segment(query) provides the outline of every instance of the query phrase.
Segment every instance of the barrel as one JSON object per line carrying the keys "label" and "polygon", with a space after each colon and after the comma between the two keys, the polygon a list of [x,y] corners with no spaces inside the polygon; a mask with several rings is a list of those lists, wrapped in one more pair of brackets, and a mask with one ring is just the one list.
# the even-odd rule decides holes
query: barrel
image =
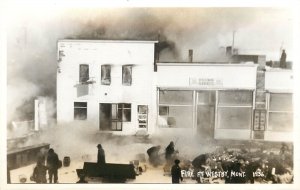
{"label": "barrel", "polygon": [[67,157],[64,157],[63,162],[63,166],[66,167],[70,166],[70,163],[71,161],[69,156],[65,156]]}

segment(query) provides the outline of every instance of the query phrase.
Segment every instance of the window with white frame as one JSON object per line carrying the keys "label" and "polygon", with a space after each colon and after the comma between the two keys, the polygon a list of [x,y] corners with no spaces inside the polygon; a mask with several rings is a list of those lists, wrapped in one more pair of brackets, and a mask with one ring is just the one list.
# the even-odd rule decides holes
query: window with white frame
{"label": "window with white frame", "polygon": [[122,131],[123,122],[130,122],[131,120],[131,104],[120,103],[118,104],[112,104],[112,114],[111,119],[112,123],[111,130],[116,131]]}
{"label": "window with white frame", "polygon": [[217,128],[222,129],[249,129],[251,128],[252,118],[253,96],[253,91],[245,90],[220,90],[218,92],[217,115]]}
{"label": "window with white frame", "polygon": [[274,131],[291,131],[293,128],[293,111],[292,94],[290,93],[270,93],[269,95],[268,116],[268,123],[267,130]]}
{"label": "window with white frame", "polygon": [[166,127],[185,128],[189,128],[193,127],[193,91],[171,90],[160,90],[159,93],[159,110],[158,123],[160,127]]}

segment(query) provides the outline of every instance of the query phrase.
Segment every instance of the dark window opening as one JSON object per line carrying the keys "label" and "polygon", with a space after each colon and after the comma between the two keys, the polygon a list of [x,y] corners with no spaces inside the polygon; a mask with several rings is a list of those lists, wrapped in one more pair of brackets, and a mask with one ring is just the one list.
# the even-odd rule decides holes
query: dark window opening
{"label": "dark window opening", "polygon": [[89,79],[89,65],[85,64],[81,64],[80,66],[79,77],[79,82],[84,83],[88,81]]}
{"label": "dark window opening", "polygon": [[109,65],[102,65],[101,68],[101,84],[104,85],[110,85],[111,83],[111,66]]}
{"label": "dark window opening", "polygon": [[87,118],[87,102],[74,102],[74,120],[86,120]]}
{"label": "dark window opening", "polygon": [[132,82],[132,66],[130,65],[126,65],[122,66],[122,84],[127,86],[131,86]]}

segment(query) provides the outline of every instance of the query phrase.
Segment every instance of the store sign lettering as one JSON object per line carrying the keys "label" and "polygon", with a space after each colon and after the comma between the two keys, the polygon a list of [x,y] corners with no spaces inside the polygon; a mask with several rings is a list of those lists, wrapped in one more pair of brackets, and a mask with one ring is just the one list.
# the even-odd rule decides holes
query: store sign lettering
{"label": "store sign lettering", "polygon": [[189,85],[205,86],[223,86],[223,81],[221,79],[209,78],[190,78],[189,83]]}

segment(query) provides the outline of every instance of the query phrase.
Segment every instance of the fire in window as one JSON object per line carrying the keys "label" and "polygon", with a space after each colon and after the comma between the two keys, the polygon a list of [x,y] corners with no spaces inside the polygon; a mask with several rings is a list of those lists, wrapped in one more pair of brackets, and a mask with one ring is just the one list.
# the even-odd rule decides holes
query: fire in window
{"label": "fire in window", "polygon": [[111,83],[111,66],[109,65],[102,65],[101,68],[101,84],[104,85],[110,85]]}
{"label": "fire in window", "polygon": [[127,86],[131,86],[132,82],[132,66],[130,65],[126,65],[122,66],[122,84]]}
{"label": "fire in window", "polygon": [[79,77],[79,81],[80,83],[84,83],[88,81],[89,79],[89,65],[85,64],[81,64],[80,66]]}
{"label": "fire in window", "polygon": [[74,102],[74,120],[86,120],[87,118],[87,102]]}

